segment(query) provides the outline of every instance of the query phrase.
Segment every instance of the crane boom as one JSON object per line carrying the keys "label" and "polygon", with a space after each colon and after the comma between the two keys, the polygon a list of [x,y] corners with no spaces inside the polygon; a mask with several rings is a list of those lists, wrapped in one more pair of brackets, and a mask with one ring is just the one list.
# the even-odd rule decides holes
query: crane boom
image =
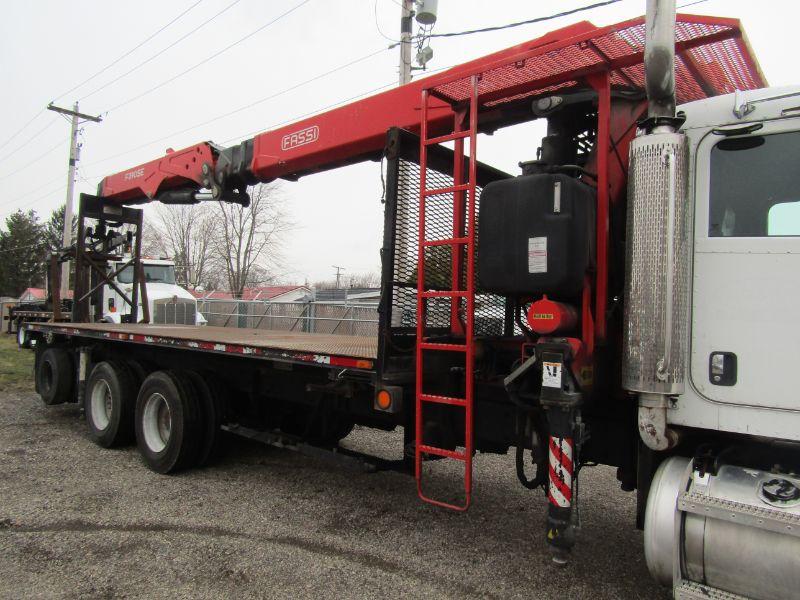
{"label": "crane boom", "polygon": [[[530,41],[462,64],[448,70],[261,134],[226,149],[207,141],[176,151],[169,151],[160,158],[105,177],[99,184],[98,195],[111,204],[138,204],[157,200],[167,203],[192,203],[198,201],[198,191],[208,188],[213,199],[246,203],[245,186],[278,178],[291,179],[307,174],[380,157],[384,148],[387,130],[393,127],[419,132],[422,90],[431,90],[428,106],[428,136],[433,137],[449,131],[468,98],[462,94],[463,82],[475,75],[479,76],[481,113],[478,128],[483,131],[531,117],[529,99],[545,93],[586,86],[593,75],[608,73],[612,86],[643,93],[643,45],[635,38],[643,28],[643,17],[608,26],[599,28],[584,20]],[[688,101],[741,89],[764,86],[764,80],[744,38],[738,20],[678,14],[678,23],[685,22],[685,33],[675,45],[678,54],[677,87],[679,101]],[[731,43],[745,68],[736,69],[714,64],[698,65],[691,51],[701,47],[731,47]],[[527,108],[515,117],[522,99]]]}

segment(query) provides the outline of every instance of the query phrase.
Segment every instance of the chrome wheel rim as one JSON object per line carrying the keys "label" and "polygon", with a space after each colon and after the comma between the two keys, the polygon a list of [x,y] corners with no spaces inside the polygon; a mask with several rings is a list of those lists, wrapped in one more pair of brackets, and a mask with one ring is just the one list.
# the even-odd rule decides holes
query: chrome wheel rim
{"label": "chrome wheel rim", "polygon": [[170,439],[172,423],[170,409],[163,395],[159,393],[153,393],[146,399],[142,417],[142,428],[145,443],[150,450],[156,453],[163,451]]}
{"label": "chrome wheel rim", "polygon": [[90,402],[90,407],[92,420],[95,426],[98,430],[103,431],[109,426],[113,411],[113,407],[112,396],[109,384],[105,379],[97,379],[94,384],[91,391]]}

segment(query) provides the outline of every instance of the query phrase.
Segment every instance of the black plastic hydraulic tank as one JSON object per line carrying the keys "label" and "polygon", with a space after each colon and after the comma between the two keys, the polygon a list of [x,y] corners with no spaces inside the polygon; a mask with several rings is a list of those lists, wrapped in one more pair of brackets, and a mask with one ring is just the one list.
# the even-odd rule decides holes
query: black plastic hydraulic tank
{"label": "black plastic hydraulic tank", "polygon": [[492,182],[483,189],[480,200],[478,232],[478,283],[483,290],[510,296],[525,296],[547,294],[561,298],[575,297],[581,293],[585,272],[594,263],[596,194],[593,188],[570,176],[558,174],[537,174]]}

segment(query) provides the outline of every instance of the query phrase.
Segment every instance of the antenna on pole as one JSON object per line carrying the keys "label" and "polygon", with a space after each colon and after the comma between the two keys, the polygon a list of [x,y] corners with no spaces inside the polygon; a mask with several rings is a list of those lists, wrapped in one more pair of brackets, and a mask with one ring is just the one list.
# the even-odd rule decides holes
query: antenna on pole
{"label": "antenna on pole", "polygon": [[331,266],[336,269],[336,289],[340,289],[340,283],[341,271],[347,270],[345,268],[340,266],[334,265]]}

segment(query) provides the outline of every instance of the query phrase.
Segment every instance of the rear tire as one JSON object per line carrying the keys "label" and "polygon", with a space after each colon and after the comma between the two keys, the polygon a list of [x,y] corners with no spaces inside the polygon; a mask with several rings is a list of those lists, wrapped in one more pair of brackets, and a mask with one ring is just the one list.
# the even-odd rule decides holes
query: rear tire
{"label": "rear tire", "polygon": [[128,444],[134,440],[134,414],[138,384],[134,375],[124,364],[114,361],[107,361],[96,365],[87,381],[84,402],[85,415],[90,435],[97,444],[106,448]]}
{"label": "rear tire", "polygon": [[24,326],[24,322],[21,318],[17,322],[17,342],[19,348],[25,349],[30,347],[30,337],[27,331]]}
{"label": "rear tire", "polygon": [[139,392],[136,404],[135,425],[137,444],[143,459],[150,469],[162,474],[171,473],[192,466],[197,459],[199,446],[202,440],[202,420],[194,388],[187,376],[169,371],[157,371],[146,378]]}
{"label": "rear tire", "polygon": [[43,351],[37,362],[36,371],[36,387],[45,405],[56,405],[71,401],[74,387],[74,373],[72,357],[64,348],[49,348]]}
{"label": "rear tire", "polygon": [[214,460],[219,454],[220,448],[222,413],[221,390],[219,384],[215,381],[207,381],[202,374],[189,370],[186,374],[195,389],[202,420],[201,426],[202,438],[196,462],[197,466],[203,466]]}

